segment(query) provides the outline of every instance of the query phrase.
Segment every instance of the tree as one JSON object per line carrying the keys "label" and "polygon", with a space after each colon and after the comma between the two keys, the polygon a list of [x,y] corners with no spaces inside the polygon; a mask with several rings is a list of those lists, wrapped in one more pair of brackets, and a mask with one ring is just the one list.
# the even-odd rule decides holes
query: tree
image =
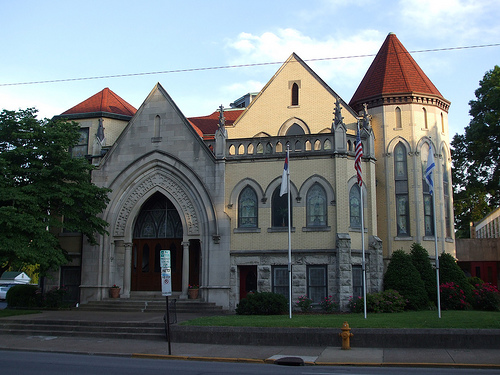
{"label": "tree", "polygon": [[452,142],[453,177],[455,218],[457,230],[457,237],[469,237],[469,223],[482,218],[493,209],[500,205],[500,73],[500,66],[495,66],[492,70],[488,71],[480,82],[480,86],[475,92],[476,99],[469,102],[472,119],[466,128],[464,135],[455,135]]}
{"label": "tree", "polygon": [[429,301],[424,283],[422,280],[418,271],[413,264],[409,255],[402,250],[397,250],[392,253],[391,259],[384,277],[384,290],[388,290],[392,289],[396,290],[408,300],[407,305],[408,309],[416,310],[425,309],[428,305]]}
{"label": "tree", "polygon": [[57,234],[63,228],[72,232],[82,232],[92,244],[96,242],[95,233],[105,234],[107,223],[97,216],[103,211],[109,202],[108,189],[98,187],[91,182],[90,175],[93,166],[82,158],[72,158],[69,152],[70,148],[78,143],[79,129],[76,123],[57,120],[37,120],[35,109],[27,109],[16,112],[4,110],[0,113],[0,275],[13,264],[38,264],[42,276],[50,269],[54,269],[67,262],[66,254],[60,246]]}
{"label": "tree", "polygon": [[424,284],[426,289],[429,300],[437,304],[437,282],[436,273],[430,261],[429,255],[426,249],[420,244],[414,243],[411,247],[410,256],[413,264],[419,273]]}

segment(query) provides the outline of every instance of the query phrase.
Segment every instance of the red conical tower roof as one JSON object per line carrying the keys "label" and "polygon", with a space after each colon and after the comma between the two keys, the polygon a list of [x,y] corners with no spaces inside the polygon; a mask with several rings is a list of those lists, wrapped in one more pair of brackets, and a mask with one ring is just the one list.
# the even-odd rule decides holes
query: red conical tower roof
{"label": "red conical tower roof", "polygon": [[387,37],[352,98],[349,104],[353,109],[359,109],[363,103],[372,101],[378,97],[390,95],[422,95],[438,97],[448,103],[443,97],[439,91],[418,65],[394,33],[390,33]]}
{"label": "red conical tower roof", "polygon": [[70,115],[90,113],[103,112],[120,115],[131,116],[131,117],[136,113],[136,109],[107,87],[105,89],[66,111],[61,114],[64,115]]}

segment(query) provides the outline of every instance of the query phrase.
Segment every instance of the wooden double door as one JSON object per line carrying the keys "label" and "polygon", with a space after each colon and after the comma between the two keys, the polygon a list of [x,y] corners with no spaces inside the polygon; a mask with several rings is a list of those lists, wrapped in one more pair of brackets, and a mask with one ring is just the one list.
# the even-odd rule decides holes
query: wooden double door
{"label": "wooden double door", "polygon": [[160,254],[160,250],[170,250],[171,258],[172,291],[182,291],[182,269],[183,259],[182,238],[160,238],[156,239],[133,239],[131,286],[132,291],[161,291],[161,277]]}

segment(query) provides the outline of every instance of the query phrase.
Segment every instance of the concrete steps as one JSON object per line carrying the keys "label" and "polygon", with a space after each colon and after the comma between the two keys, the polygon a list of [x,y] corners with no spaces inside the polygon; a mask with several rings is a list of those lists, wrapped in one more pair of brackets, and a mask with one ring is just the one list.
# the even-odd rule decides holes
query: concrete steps
{"label": "concrete steps", "polygon": [[[166,299],[142,299],[132,298],[130,299],[106,299],[102,301],[92,301],[85,304],[81,304],[79,307],[80,310],[91,311],[104,311],[127,312],[153,312],[157,313],[166,311]],[[204,302],[200,300],[188,300],[170,299],[169,297],[169,305],[172,307],[175,303],[176,313],[195,313],[210,314],[223,313],[222,307],[218,306],[213,303]]]}
{"label": "concrete steps", "polygon": [[159,340],[165,339],[164,323],[126,322],[101,322],[79,321],[65,321],[35,320],[25,319],[21,320],[17,319],[3,319],[0,323],[0,334],[13,334],[37,336],[75,336],[82,337],[113,338]]}

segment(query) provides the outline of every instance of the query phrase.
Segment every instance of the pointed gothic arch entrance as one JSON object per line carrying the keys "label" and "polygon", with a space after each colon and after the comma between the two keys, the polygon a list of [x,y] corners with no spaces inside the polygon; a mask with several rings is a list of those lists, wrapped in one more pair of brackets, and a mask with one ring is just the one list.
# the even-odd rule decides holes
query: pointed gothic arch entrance
{"label": "pointed gothic arch entrance", "polygon": [[[133,237],[131,281],[131,291],[161,291],[160,256],[160,250],[171,250],[172,291],[182,291],[183,251],[183,232],[182,223],[179,214],[171,201],[161,193],[157,192],[146,201],[139,212],[134,228]],[[195,275],[198,270],[193,270]]]}

